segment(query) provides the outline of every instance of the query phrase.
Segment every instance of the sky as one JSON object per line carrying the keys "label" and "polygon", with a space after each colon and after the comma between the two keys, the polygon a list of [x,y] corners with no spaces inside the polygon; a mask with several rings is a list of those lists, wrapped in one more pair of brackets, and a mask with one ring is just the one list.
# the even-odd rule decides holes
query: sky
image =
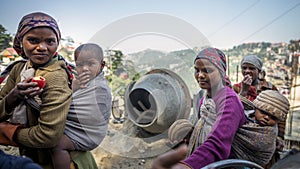
{"label": "sky", "polygon": [[126,51],[125,53],[135,52],[147,48],[169,51],[187,47],[190,48],[207,44],[222,49],[231,48],[242,43],[255,42],[288,42],[293,39],[300,39],[300,0],[206,0],[147,0],[111,0],[107,1],[101,0],[32,0],[1,0],[0,22],[7,30],[11,34],[15,34],[19,22],[22,16],[31,12],[41,11],[49,14],[57,20],[63,36],[70,36],[76,41],[81,43],[90,42],[99,42],[103,48],[110,49],[118,49]]}

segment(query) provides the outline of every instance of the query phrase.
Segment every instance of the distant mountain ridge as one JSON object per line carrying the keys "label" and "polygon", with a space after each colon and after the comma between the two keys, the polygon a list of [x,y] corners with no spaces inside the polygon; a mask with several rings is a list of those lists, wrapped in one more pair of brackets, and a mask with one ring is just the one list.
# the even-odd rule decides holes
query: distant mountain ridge
{"label": "distant mountain ridge", "polygon": [[[129,54],[125,56],[125,60],[132,60],[135,66],[135,69],[142,75],[148,71],[158,68],[165,68],[171,70],[179,75],[185,82],[190,88],[191,92],[195,92],[199,90],[199,87],[196,83],[193,75],[194,71],[193,65],[194,59],[197,54],[201,49],[195,48],[194,50],[190,49],[181,50],[169,52],[165,52],[157,50],[149,49],[144,50],[139,52]],[[273,60],[277,57],[281,55],[285,56],[288,55],[287,43],[280,43],[258,42],[253,43],[246,43],[233,47],[232,49],[222,50],[225,53],[227,57],[228,70],[231,74],[236,73],[236,67],[239,66],[241,60],[243,56],[250,54],[255,54],[259,56],[263,61],[268,61]]]}

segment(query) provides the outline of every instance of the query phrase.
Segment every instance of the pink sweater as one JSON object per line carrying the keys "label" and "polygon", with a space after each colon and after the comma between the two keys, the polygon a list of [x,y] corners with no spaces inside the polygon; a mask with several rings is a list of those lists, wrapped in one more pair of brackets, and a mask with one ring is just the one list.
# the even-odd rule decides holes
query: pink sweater
{"label": "pink sweater", "polygon": [[[244,108],[237,95],[231,88],[225,87],[224,89],[220,90],[217,94],[213,99],[215,101],[216,105],[217,112],[224,111],[217,118],[215,123],[214,123],[212,132],[209,135],[206,141],[199,147],[187,158],[182,162],[196,169],[201,168],[211,163],[222,160],[230,158],[231,152],[231,145],[233,141],[236,132],[238,128],[246,122],[246,118],[244,112]],[[220,108],[219,105],[224,105],[224,108]],[[224,94],[226,94],[225,99],[222,99]]]}

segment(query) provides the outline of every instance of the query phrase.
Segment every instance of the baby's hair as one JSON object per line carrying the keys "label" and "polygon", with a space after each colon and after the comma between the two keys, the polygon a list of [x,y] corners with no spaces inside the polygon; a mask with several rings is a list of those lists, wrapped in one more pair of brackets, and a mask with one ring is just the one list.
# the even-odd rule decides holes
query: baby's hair
{"label": "baby's hair", "polygon": [[80,55],[80,52],[85,51],[91,52],[92,53],[96,55],[94,56],[99,57],[96,59],[99,59],[100,63],[103,59],[103,52],[102,48],[98,45],[93,43],[84,43],[86,44],[81,44],[80,46],[75,49],[74,53],[75,61],[77,60],[79,55]]}

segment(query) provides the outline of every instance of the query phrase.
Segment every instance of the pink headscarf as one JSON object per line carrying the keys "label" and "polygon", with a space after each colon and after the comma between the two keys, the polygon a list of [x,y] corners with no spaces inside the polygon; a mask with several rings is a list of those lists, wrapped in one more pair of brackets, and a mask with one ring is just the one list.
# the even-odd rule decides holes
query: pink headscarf
{"label": "pink headscarf", "polygon": [[226,57],[224,53],[220,50],[216,48],[214,48],[208,47],[199,52],[199,53],[196,57],[194,61],[194,62],[199,59],[207,59],[219,69],[221,75],[226,83],[227,86],[231,87],[231,83],[227,75],[226,74],[227,65],[226,64]]}

